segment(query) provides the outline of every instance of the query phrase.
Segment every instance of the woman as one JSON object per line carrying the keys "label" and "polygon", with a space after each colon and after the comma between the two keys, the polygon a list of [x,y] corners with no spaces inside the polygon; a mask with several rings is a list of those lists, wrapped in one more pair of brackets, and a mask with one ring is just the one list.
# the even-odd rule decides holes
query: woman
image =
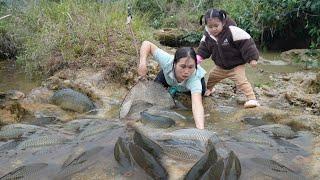
{"label": "woman", "polygon": [[205,70],[196,63],[196,54],[193,48],[189,47],[184,47],[177,50],[174,56],[162,50],[152,43],[148,41],[144,41],[141,46],[140,51],[140,61],[138,69],[138,73],[142,78],[146,76],[147,72],[147,58],[149,54],[153,55],[154,59],[160,64],[161,70],[158,75],[155,81],[160,83],[169,88],[174,89],[179,92],[190,92],[192,101],[192,111],[196,126],[199,129],[204,129],[204,110],[202,102],[202,96],[206,90],[204,78]]}

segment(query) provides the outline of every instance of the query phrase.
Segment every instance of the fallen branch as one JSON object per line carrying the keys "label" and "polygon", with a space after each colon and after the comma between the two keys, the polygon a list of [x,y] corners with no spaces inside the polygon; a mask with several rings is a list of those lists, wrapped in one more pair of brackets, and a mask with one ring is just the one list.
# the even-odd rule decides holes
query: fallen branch
{"label": "fallen branch", "polygon": [[0,17],[0,20],[4,19],[12,15],[10,14]]}

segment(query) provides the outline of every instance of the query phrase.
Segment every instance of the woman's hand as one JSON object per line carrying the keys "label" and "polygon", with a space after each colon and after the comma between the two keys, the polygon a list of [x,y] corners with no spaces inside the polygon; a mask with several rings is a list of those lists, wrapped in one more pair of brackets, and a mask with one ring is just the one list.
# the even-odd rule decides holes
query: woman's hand
{"label": "woman's hand", "polygon": [[196,128],[200,129],[204,129],[204,110],[202,102],[202,98],[201,93],[194,93],[191,95],[192,103],[192,110],[195,123],[196,127]]}
{"label": "woman's hand", "polygon": [[140,63],[138,69],[138,75],[142,78],[146,77],[148,70],[147,69],[147,65],[144,63]]}
{"label": "woman's hand", "polygon": [[251,60],[250,63],[250,64],[254,69],[257,65],[257,61],[255,60]]}
{"label": "woman's hand", "polygon": [[146,76],[148,71],[147,68],[147,58],[149,54],[153,55],[158,47],[152,43],[148,41],[144,41],[141,46],[140,51],[140,59],[138,67],[138,74],[140,77],[140,79],[144,79]]}

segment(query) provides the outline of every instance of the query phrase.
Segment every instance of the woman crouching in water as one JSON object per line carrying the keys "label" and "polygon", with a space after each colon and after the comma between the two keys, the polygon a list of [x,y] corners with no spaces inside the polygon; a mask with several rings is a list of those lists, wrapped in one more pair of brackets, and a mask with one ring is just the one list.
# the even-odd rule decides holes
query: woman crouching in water
{"label": "woman crouching in water", "polygon": [[193,48],[187,47],[180,48],[176,51],[174,56],[166,52],[159,48],[154,44],[148,41],[144,41],[141,46],[140,51],[140,62],[138,68],[138,73],[142,78],[146,76],[147,72],[147,58],[150,53],[159,64],[161,69],[155,80],[157,82],[169,88],[169,92],[175,91],[180,92],[191,92],[192,108],[193,115],[195,122],[195,124],[198,129],[204,129],[204,110],[202,102],[202,95],[204,95],[206,89],[204,77],[206,72],[201,66],[197,65],[196,54]]}

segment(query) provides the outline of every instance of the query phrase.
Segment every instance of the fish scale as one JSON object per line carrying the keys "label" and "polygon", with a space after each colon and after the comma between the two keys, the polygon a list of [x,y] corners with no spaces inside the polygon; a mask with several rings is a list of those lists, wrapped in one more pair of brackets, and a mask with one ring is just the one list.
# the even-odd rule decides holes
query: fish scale
{"label": "fish scale", "polygon": [[167,146],[162,146],[163,152],[168,156],[172,158],[187,161],[195,161],[200,159],[203,154],[203,153],[199,151],[192,148],[187,147],[183,146],[171,146],[165,145]]}
{"label": "fish scale", "polygon": [[83,139],[87,137],[93,136],[104,132],[108,130],[113,129],[119,127],[119,125],[113,124],[106,124],[108,125],[97,126],[91,127],[84,130],[83,132],[79,134],[78,139]]}
{"label": "fish scale", "polygon": [[244,133],[246,134],[241,134],[235,137],[236,140],[243,142],[254,143],[264,145],[272,146],[276,144],[273,140],[268,137],[264,135],[252,134]]}
{"label": "fish scale", "polygon": [[66,142],[68,140],[66,139],[61,137],[55,136],[40,136],[42,137],[37,137],[30,139],[27,140],[22,142],[21,143],[18,147],[18,149],[22,149],[38,147],[47,146],[62,144]]}
{"label": "fish scale", "polygon": [[35,179],[29,176],[33,176],[35,177],[37,172],[44,168],[48,166],[48,164],[44,163],[35,163],[33,164],[25,165],[18,168],[1,177],[0,180],[9,180],[26,179]]}
{"label": "fish scale", "polygon": [[37,125],[23,124],[19,123],[17,124],[12,124],[4,126],[0,129],[3,131],[3,130],[12,129],[24,129],[28,131],[32,131],[43,128],[44,127],[35,126]]}
{"label": "fish scale", "polygon": [[0,140],[3,139],[15,139],[21,137],[25,131],[26,130],[20,129],[16,129],[10,128],[12,129],[7,129],[0,131]]}
{"label": "fish scale", "polygon": [[189,128],[191,129],[181,129],[171,132],[167,133],[162,137],[167,138],[175,138],[189,140],[198,140],[203,142],[207,142],[210,139],[215,141],[219,141],[219,139],[216,133],[206,130],[201,130],[193,128]]}

